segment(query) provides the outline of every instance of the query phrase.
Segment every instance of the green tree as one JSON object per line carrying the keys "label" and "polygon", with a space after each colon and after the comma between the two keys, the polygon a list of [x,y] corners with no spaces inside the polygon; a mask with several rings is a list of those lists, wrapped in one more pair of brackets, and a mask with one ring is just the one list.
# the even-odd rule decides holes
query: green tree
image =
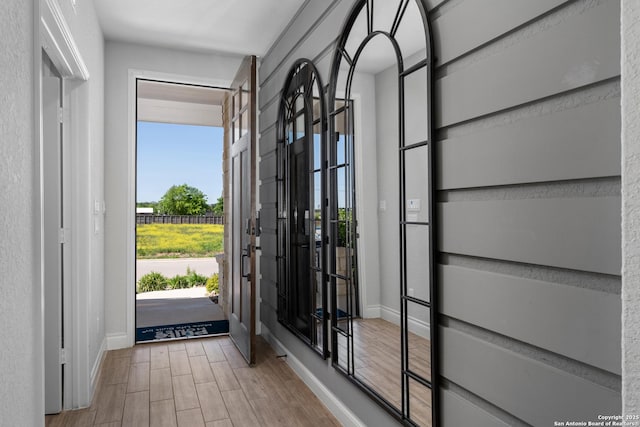
{"label": "green tree", "polygon": [[206,213],[208,207],[206,195],[196,188],[188,186],[187,184],[173,186],[166,192],[158,203],[158,212],[162,214],[175,215],[202,215]]}
{"label": "green tree", "polygon": [[215,216],[219,216],[217,217],[223,216],[224,210],[224,201],[222,196],[220,196],[217,200],[217,202],[212,205],[212,210]]}

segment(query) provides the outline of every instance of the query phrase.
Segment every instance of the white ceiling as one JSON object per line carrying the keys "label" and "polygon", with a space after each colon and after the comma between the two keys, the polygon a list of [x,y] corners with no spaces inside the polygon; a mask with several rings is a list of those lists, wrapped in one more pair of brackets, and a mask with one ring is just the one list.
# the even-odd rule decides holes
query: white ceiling
{"label": "white ceiling", "polygon": [[263,56],[275,41],[301,6],[305,0],[94,0],[101,25],[107,39],[180,49],[238,54],[252,54]]}
{"label": "white ceiling", "polygon": [[229,90],[198,86],[154,81],[148,80],[138,80],[137,89],[137,94],[138,98],[151,99],[157,99],[169,101],[214,105],[222,105],[225,95]]}
{"label": "white ceiling", "polygon": [[143,80],[138,80],[137,87],[137,120],[141,121],[222,127],[222,103],[229,90],[189,85]]}

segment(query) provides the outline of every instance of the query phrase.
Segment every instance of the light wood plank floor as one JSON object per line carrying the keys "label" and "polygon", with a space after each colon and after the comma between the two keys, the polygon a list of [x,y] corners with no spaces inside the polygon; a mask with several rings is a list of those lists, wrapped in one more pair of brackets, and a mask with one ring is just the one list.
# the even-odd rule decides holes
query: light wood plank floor
{"label": "light wood plank floor", "polygon": [[[366,319],[354,319],[353,326],[354,339],[353,343],[354,359],[354,376],[378,392],[383,398],[399,409],[402,405],[401,344],[401,335],[399,326],[379,318],[368,318]],[[411,419],[421,427],[431,427],[431,390],[411,379],[409,385]],[[430,341],[415,334],[409,333],[408,345],[409,349],[409,369],[430,381]],[[341,366],[347,367],[347,347],[346,338],[339,334],[339,362]]]}
{"label": "light wood plank floor", "polygon": [[249,368],[228,337],[216,337],[182,341],[144,344],[132,348],[108,352],[103,363],[99,384],[93,403],[89,408],[46,417],[46,427],[102,426],[106,427],[147,426],[207,427],[246,426],[339,426],[340,424],[289,367],[284,360],[277,358],[270,346],[261,338],[257,338],[257,364]]}

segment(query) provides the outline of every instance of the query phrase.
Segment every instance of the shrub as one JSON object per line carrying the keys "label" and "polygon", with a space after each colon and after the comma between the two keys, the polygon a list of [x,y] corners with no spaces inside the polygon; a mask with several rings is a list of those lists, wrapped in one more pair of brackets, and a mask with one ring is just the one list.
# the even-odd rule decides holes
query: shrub
{"label": "shrub", "polygon": [[188,267],[187,270],[187,274],[186,278],[188,282],[188,287],[206,286],[207,279],[205,276],[197,274],[196,272],[192,270]]}
{"label": "shrub", "polygon": [[189,268],[187,268],[187,275],[177,275],[168,279],[160,273],[156,272],[152,272],[142,276],[137,285],[137,289],[138,293],[145,292],[172,289],[180,289],[189,288],[197,286],[205,286],[208,280],[207,277],[198,274]]}
{"label": "shrub", "polygon": [[169,289],[181,289],[190,287],[190,285],[187,277],[182,275],[177,275],[168,280],[168,285]]}
{"label": "shrub", "polygon": [[156,272],[151,272],[141,277],[137,285],[137,292],[147,292],[152,291],[165,290],[169,284],[166,277],[160,273]]}
{"label": "shrub", "polygon": [[207,279],[206,284],[206,288],[207,292],[211,294],[211,293],[218,294],[219,292],[219,277],[218,273],[215,273]]}

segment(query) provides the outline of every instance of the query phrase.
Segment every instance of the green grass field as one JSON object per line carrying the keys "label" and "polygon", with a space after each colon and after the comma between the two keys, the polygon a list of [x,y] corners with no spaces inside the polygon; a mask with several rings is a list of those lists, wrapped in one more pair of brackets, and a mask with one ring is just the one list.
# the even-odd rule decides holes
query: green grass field
{"label": "green grass field", "polygon": [[136,255],[138,259],[161,258],[197,257],[208,257],[223,252],[223,236],[224,226],[215,224],[138,224],[136,238]]}

